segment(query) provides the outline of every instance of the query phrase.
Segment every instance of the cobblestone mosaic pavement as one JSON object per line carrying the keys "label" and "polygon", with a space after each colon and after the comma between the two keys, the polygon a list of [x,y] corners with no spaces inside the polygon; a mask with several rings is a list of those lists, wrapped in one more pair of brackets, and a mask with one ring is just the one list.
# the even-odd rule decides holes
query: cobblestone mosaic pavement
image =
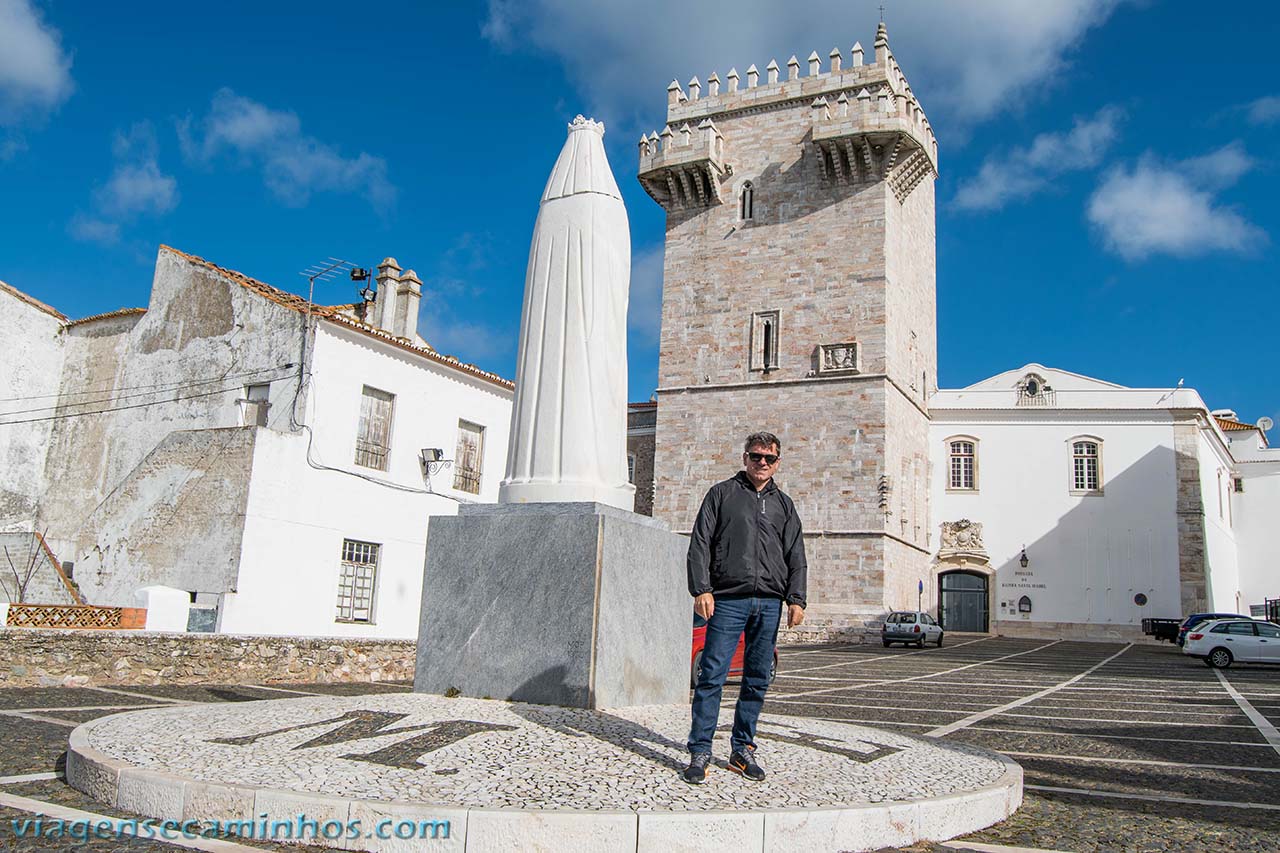
{"label": "cobblestone mosaic pavement", "polygon": [[[1171,646],[1075,643],[991,638],[952,640],[942,648],[922,650],[860,646],[783,647],[779,677],[770,695],[767,711],[858,723],[917,736],[964,723],[946,738],[1005,752],[1024,766],[1028,788],[1021,811],[1000,825],[946,845],[920,844],[900,853],[937,853],[995,845],[1089,853],[1149,853],[1191,850],[1275,851],[1280,833],[1280,757],[1209,669]],[[130,707],[170,705],[184,693],[164,696],[154,688],[130,686],[127,692],[155,696],[154,702],[82,688],[0,691],[0,708],[65,719],[66,727],[9,715],[1,716],[0,775],[57,770],[70,724]],[[1280,666],[1234,666],[1224,673],[1230,684],[1265,718],[1280,725]],[[0,808],[0,850],[177,850],[157,842],[92,842],[86,846],[15,840],[8,821],[20,812]],[[0,791],[98,813],[119,814],[54,780],[0,785]],[[403,691],[408,685],[289,685],[270,685],[302,694],[349,695]],[[247,688],[222,685],[198,701],[224,702]],[[242,842],[263,849],[299,850],[305,848]],[[726,705],[732,705],[733,687],[726,690]],[[718,759],[726,748],[717,740]]]}
{"label": "cobblestone mosaic pavement", "polygon": [[[611,810],[644,809],[684,811],[816,808],[914,800],[979,790],[999,782],[1009,770],[1008,763],[979,748],[810,718],[762,714],[757,735],[761,752],[769,752],[773,783],[762,786],[725,772],[718,784],[692,788],[675,776],[686,761],[687,707],[659,706],[598,712],[514,703],[401,693],[351,697],[306,697],[247,703],[160,708],[113,716],[85,727],[89,746],[129,766],[211,783],[301,791],[356,800],[408,801],[463,808]],[[720,730],[731,729],[732,711],[723,710]]]}

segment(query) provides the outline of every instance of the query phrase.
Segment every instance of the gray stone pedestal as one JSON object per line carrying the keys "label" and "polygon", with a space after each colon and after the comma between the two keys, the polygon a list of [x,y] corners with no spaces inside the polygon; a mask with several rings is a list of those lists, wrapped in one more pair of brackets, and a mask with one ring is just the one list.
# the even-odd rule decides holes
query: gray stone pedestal
{"label": "gray stone pedestal", "polygon": [[684,568],[687,539],[671,532],[663,522],[596,503],[531,503],[462,506],[457,517],[432,516],[429,525],[414,692],[442,694],[453,687],[466,696],[594,709],[688,702],[692,608]]}

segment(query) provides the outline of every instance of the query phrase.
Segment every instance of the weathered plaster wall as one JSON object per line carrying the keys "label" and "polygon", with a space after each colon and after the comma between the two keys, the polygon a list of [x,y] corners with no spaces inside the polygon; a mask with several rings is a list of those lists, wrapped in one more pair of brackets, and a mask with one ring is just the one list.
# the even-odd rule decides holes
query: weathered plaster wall
{"label": "weathered plaster wall", "polygon": [[[102,387],[117,389],[109,402],[93,409],[119,409],[105,414],[78,414],[86,409],[63,405],[51,435],[46,467],[48,484],[37,520],[60,559],[81,562],[106,544],[97,540],[98,531],[128,531],[132,521],[109,522],[100,506],[129,481],[132,473],[173,431],[237,427],[240,416],[238,402],[246,385],[271,381],[271,426],[285,428],[299,370],[283,366],[300,359],[302,316],[261,296],[223,275],[165,248],[158,254],[150,304],[146,313],[71,326],[66,333],[63,388]],[[167,531],[174,540],[189,540],[205,532],[203,527],[184,532],[180,527]],[[113,505],[127,514],[133,502],[116,500]],[[125,591],[112,588],[113,597]]]}
{"label": "weathered plaster wall", "polygon": [[62,580],[34,534],[22,532],[0,533],[0,575],[3,579],[0,583],[0,602],[16,602],[20,593],[20,579],[28,579],[22,599],[24,603],[69,605],[78,603]]}
{"label": "weathered plaster wall", "polygon": [[235,589],[256,429],[250,426],[170,432],[113,490],[88,518],[81,529],[83,540],[94,544],[82,553],[76,567],[76,579],[91,604],[136,606],[135,591],[142,586],[161,585],[187,591],[219,594]]}
{"label": "weathered plaster wall", "polygon": [[415,661],[415,643],[410,641],[320,638],[254,637],[202,634],[163,634],[135,631],[0,629],[0,642],[6,653],[0,668],[0,688],[44,686],[279,683],[284,684],[351,682],[412,681]]}
{"label": "weathered plaster wall", "polygon": [[[44,454],[53,426],[48,408],[55,405],[60,386],[63,359],[62,320],[0,283],[0,423],[8,424],[0,428],[0,530],[36,530],[37,505],[45,487]],[[16,424],[12,421],[38,419],[31,423]]]}

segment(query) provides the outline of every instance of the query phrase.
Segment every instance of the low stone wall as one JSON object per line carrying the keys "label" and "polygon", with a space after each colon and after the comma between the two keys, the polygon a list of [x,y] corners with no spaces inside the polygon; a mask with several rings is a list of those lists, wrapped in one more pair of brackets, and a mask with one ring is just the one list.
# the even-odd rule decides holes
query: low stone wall
{"label": "low stone wall", "polygon": [[115,685],[371,682],[413,680],[416,643],[410,640],[383,640],[154,633],[140,631],[0,629],[0,687]]}

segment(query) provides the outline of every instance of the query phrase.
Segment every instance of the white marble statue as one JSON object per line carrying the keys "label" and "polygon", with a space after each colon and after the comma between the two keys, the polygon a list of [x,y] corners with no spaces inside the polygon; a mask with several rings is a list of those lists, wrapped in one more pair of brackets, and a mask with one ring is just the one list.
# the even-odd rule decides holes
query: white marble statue
{"label": "white marble statue", "polygon": [[533,234],[524,295],[515,393],[506,476],[499,490],[500,503],[591,501],[632,510],[635,488],[628,482],[626,456],[626,327],[630,266],[629,226],[624,204],[608,163],[603,144],[604,125],[578,116],[568,128],[568,136],[543,194]]}

